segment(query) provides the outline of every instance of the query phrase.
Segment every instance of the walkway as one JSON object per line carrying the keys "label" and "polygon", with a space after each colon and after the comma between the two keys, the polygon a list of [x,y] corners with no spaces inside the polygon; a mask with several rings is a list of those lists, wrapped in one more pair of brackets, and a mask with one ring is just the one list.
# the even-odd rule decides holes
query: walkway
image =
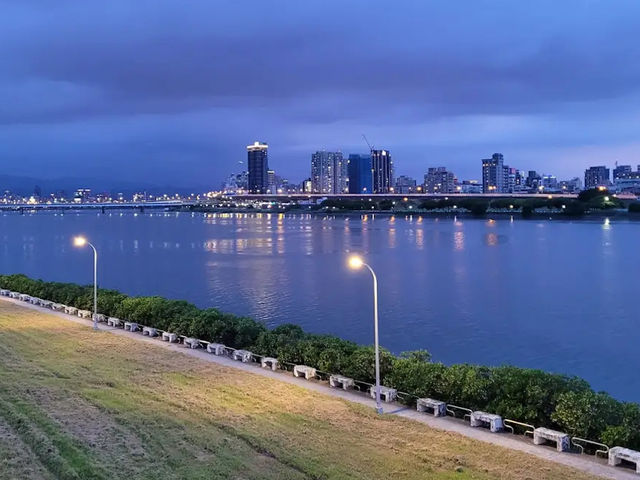
{"label": "walkway", "polygon": [[[591,456],[557,452],[554,447],[536,446],[527,438],[504,433],[500,434],[492,433],[485,429],[472,428],[465,422],[447,417],[437,418],[420,412],[401,404],[385,404],[385,413],[414,420],[439,430],[453,432],[481,441],[530,454],[543,459],[566,465],[591,474],[605,478],[627,480],[640,480],[640,476],[629,470],[607,466],[605,459],[597,459]],[[358,392],[329,388],[325,382],[308,381],[303,378],[297,378],[286,372],[260,368],[258,363],[243,363],[207,353],[204,349],[190,349],[180,344],[171,344],[152,337],[142,336],[141,332],[130,332],[100,324],[100,329],[119,335],[191,356],[209,362],[267,377],[338,398],[375,408],[375,401],[368,396]],[[51,315],[86,326],[92,326],[91,321],[5,297],[0,297],[0,300]]]}

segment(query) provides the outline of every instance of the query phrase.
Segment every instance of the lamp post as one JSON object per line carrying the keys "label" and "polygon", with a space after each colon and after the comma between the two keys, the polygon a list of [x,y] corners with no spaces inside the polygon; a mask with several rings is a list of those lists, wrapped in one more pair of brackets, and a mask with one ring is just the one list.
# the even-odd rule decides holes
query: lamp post
{"label": "lamp post", "polygon": [[374,338],[375,360],[375,388],[376,410],[378,414],[382,414],[383,410],[381,402],[380,383],[380,369],[379,346],[378,312],[378,288],[377,277],[373,269],[358,256],[355,255],[350,257],[348,263],[350,268],[354,270],[358,270],[365,266],[372,275],[373,281],[374,316]]}
{"label": "lamp post", "polygon": [[83,236],[74,237],[73,244],[77,247],[83,247],[87,245],[91,247],[93,251],[94,255],[94,297],[93,320],[93,329],[98,331],[97,316],[97,276],[98,256],[96,248]]}

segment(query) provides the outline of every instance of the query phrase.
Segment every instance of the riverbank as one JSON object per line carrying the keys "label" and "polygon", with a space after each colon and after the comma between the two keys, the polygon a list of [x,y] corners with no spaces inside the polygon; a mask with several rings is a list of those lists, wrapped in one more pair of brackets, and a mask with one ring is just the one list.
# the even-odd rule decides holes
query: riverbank
{"label": "riverbank", "polygon": [[[605,392],[596,392],[581,378],[510,366],[490,367],[480,365],[432,363],[428,352],[420,349],[397,356],[381,348],[380,360],[382,385],[397,389],[404,403],[411,406],[419,398],[430,397],[463,407],[469,411],[478,410],[493,412],[503,417],[537,427],[547,427],[563,431],[573,436],[604,443],[610,447],[618,445],[636,449],[640,448],[640,404],[617,401]],[[296,325],[288,324],[269,329],[265,325],[250,318],[234,316],[214,309],[201,310],[186,302],[155,297],[130,297],[114,290],[100,290],[97,309],[105,315],[208,342],[223,343],[227,348],[251,350],[255,355],[274,357],[283,365],[307,365],[317,369],[320,375],[340,374],[351,378],[365,390],[374,380],[374,349],[335,336],[311,334]],[[17,292],[33,297],[86,310],[92,308],[92,292],[89,287],[33,280],[21,275],[0,275],[3,296],[18,296]]]}
{"label": "riverbank", "polygon": [[0,301],[0,342],[2,379],[0,401],[0,477],[48,479],[87,478],[236,478],[253,479],[344,478],[453,479],[554,479],[583,480],[596,478],[573,469],[517,452],[429,428],[424,425],[393,416],[378,417],[371,409],[274,380],[209,363],[152,345],[102,331],[95,333],[85,326]]}
{"label": "riverbank", "polygon": [[520,210],[503,209],[499,210],[489,210],[481,215],[476,215],[466,210],[458,209],[438,210],[440,211],[413,209],[379,210],[337,210],[310,208],[272,209],[238,208],[220,208],[194,207],[171,210],[177,212],[188,213],[192,212],[206,214],[267,214],[308,215],[324,217],[328,216],[335,217],[348,217],[370,215],[385,217],[399,216],[406,217],[445,218],[474,219],[482,218],[489,219],[495,218],[521,220],[556,220],[587,221],[602,220],[606,218],[636,221],[640,221],[640,212],[630,212],[626,209],[614,209],[590,211],[578,216],[569,215],[560,210],[537,211],[525,216]]}

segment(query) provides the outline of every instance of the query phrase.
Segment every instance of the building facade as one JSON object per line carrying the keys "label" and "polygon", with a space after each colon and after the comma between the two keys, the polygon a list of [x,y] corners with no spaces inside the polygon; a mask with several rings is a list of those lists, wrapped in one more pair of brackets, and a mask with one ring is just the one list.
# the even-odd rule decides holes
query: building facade
{"label": "building facade", "polygon": [[403,194],[408,194],[417,192],[417,184],[416,180],[411,177],[404,175],[402,175],[397,178],[394,189],[394,193]]}
{"label": "building facade", "polygon": [[494,153],[490,159],[482,159],[482,179],[483,193],[504,193],[508,191],[509,183],[509,169],[504,164],[503,154],[498,153]]}
{"label": "building facade", "polygon": [[424,177],[424,193],[452,193],[456,192],[455,177],[452,172],[447,171],[446,167],[430,167]]}
{"label": "building facade", "polygon": [[585,189],[588,189],[600,187],[605,187],[609,186],[610,170],[604,166],[594,166],[585,170],[585,176],[584,181]]}
{"label": "building facade", "polygon": [[373,193],[381,194],[393,192],[394,181],[393,180],[393,165],[390,152],[386,150],[371,150],[372,173],[373,179]]}
{"label": "building facade", "polygon": [[558,183],[558,187],[562,192],[571,193],[577,193],[582,190],[582,182],[579,177],[575,177],[569,180],[563,180]]}
{"label": "building facade", "polygon": [[267,173],[267,186],[266,193],[272,194],[276,194],[278,189],[277,178],[277,177],[274,170],[268,170]]}
{"label": "building facade", "polygon": [[362,194],[373,193],[372,160],[371,155],[365,154],[350,154],[348,161],[348,192],[351,194]]}
{"label": "building facade", "polygon": [[258,142],[254,142],[254,144],[247,146],[248,160],[248,189],[250,193],[259,194],[263,194],[267,193],[268,187],[268,173],[269,169],[268,164],[268,146],[266,143]]}
{"label": "building facade", "polygon": [[630,174],[632,174],[632,167],[629,165],[618,165],[616,164],[615,168],[613,170],[613,180],[616,181],[617,179],[624,178],[629,178]]}
{"label": "building facade", "polygon": [[311,167],[312,193],[329,193],[334,194],[347,193],[349,180],[347,160],[345,161],[341,152],[336,152],[318,151],[312,155]]}

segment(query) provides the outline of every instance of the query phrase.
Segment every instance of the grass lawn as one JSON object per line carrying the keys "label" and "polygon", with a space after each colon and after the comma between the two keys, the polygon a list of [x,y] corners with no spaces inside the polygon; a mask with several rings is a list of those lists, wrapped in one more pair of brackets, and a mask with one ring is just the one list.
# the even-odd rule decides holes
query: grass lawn
{"label": "grass lawn", "polygon": [[594,477],[527,455],[428,428],[427,426],[392,416],[378,417],[373,410],[252,374],[244,373],[105,332],[99,332],[56,317],[0,301],[0,479],[322,479],[586,479]]}

